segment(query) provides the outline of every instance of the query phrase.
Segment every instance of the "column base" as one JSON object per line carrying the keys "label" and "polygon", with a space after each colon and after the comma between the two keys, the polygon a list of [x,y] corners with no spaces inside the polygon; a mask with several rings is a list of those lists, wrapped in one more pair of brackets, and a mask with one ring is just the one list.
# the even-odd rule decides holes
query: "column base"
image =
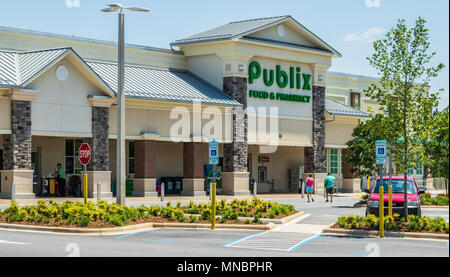
{"label": "column base", "polygon": [[132,196],[135,197],[156,197],[158,196],[158,192],[156,190],[156,179],[152,178],[148,178],[150,179],[134,179],[134,190]]}
{"label": "column base", "polygon": [[343,185],[342,192],[347,193],[357,193],[361,192],[361,180],[359,179],[344,179],[343,181]]}
{"label": "column base", "polygon": [[16,186],[15,191],[15,199],[35,199],[35,195],[33,191],[33,170],[0,170],[1,182],[1,188],[0,199],[12,199],[12,186],[13,182]]}
{"label": "column base", "polygon": [[222,194],[227,195],[235,196],[238,195],[251,195],[251,193],[249,187],[249,179],[250,173],[248,172],[224,172],[222,178]]}
{"label": "column base", "polygon": [[[101,194],[102,198],[112,198],[113,196],[112,192],[111,191],[111,171],[87,171],[88,177],[88,198],[97,198],[97,184],[100,183],[101,185]],[[82,183],[83,183],[84,182],[82,176]],[[83,184],[82,184],[82,188],[84,187]]]}
{"label": "column base", "polygon": [[204,179],[189,179],[185,178],[187,179],[183,179],[183,190],[181,193],[182,196],[206,196],[206,192],[204,189]]}

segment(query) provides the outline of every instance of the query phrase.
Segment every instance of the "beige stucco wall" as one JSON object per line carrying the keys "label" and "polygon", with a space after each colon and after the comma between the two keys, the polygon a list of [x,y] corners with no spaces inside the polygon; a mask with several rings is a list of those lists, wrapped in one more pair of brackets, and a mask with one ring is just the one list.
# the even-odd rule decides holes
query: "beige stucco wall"
{"label": "beige stucco wall", "polygon": [[191,72],[206,80],[213,85],[222,90],[223,88],[223,80],[222,76],[223,72],[223,67],[221,59],[215,55],[204,55],[206,56],[201,56],[187,57],[187,66]]}
{"label": "beige stucco wall", "polygon": [[[91,122],[92,118],[91,106],[88,101],[87,95],[104,95],[95,88],[95,86],[88,82],[84,76],[79,72],[77,68],[65,59],[51,68],[29,85],[29,89],[39,90],[39,94],[32,103],[31,111],[32,115],[32,133],[36,135],[50,135],[81,136],[90,136],[92,132],[92,126]],[[56,76],[56,69],[61,65],[65,66],[69,71],[68,79],[64,81],[59,81]]]}
{"label": "beige stucco wall", "polygon": [[40,171],[41,176],[49,173],[54,174],[57,164],[57,163],[61,163],[65,168],[65,138],[46,137],[36,136],[32,136],[32,150],[38,150],[39,155]]}
{"label": "beige stucco wall", "polygon": [[[338,116],[334,122],[330,122],[326,123],[325,129],[326,139],[326,145],[345,145],[348,141],[352,139],[352,134],[353,130],[359,123],[358,118],[344,117],[340,117]],[[334,119],[330,116],[326,116],[326,120],[330,120]]]}
{"label": "beige stucco wall", "polygon": [[[189,134],[178,138],[185,140],[190,140],[193,134],[206,136],[207,134],[202,131],[206,131],[205,126],[214,119],[213,115],[208,119],[202,119],[201,131],[194,131],[192,105],[168,103],[136,101],[130,100],[127,101],[126,118],[126,136],[130,139],[140,139],[141,132],[151,132],[160,134],[162,141],[172,141],[171,136],[171,130],[173,125],[180,121],[181,116],[177,119],[170,119],[170,115],[173,109],[177,107],[185,107],[189,112],[190,129]],[[213,138],[217,138],[221,141],[231,141],[232,127],[230,124],[231,120],[231,114],[227,112],[228,108],[216,107],[218,112],[222,118],[222,128],[221,135],[213,132]],[[117,133],[117,106],[110,107],[110,135],[114,137]],[[210,106],[202,105],[201,110],[203,115],[211,115],[207,109],[211,108]]]}
{"label": "beige stucco wall", "polygon": [[[117,45],[115,44],[88,39],[83,41],[64,37],[28,34],[19,32],[14,32],[0,31],[0,48],[16,50],[35,50],[70,46],[82,57],[86,59],[113,61],[117,61]],[[126,63],[159,66],[168,68],[169,67],[186,69],[187,67],[184,55],[170,53],[169,49],[160,51],[152,50],[148,47],[138,47],[128,46],[126,49]]]}
{"label": "beige stucco wall", "polygon": [[298,30],[295,30],[290,27],[289,24],[279,24],[282,25],[285,29],[285,33],[283,37],[280,37],[277,32],[277,29],[279,25],[273,26],[251,34],[251,36],[256,36],[256,37],[269,39],[276,40],[281,40],[286,42],[299,44],[312,47],[316,47],[315,46],[311,41],[307,39],[303,36],[299,35]]}
{"label": "beige stucco wall", "polygon": [[157,149],[156,174],[157,178],[164,177],[183,177],[183,143],[158,142],[156,145]]}
{"label": "beige stucco wall", "polygon": [[0,96],[0,134],[4,133],[11,130],[11,104],[10,100],[7,99]]}

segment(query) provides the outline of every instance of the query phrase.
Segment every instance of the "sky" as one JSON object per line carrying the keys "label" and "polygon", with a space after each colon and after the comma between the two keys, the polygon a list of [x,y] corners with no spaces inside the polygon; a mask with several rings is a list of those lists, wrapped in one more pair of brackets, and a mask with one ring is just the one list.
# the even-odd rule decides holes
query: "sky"
{"label": "sky", "polygon": [[[151,9],[150,13],[126,13],[126,43],[165,48],[170,48],[169,44],[174,41],[233,21],[273,16],[290,15],[341,53],[343,57],[334,59],[331,71],[378,77],[376,72],[365,59],[373,54],[373,41],[380,38],[395,25],[399,18],[405,19],[408,26],[413,26],[418,17],[424,18],[430,31],[431,50],[437,53],[430,65],[436,65],[442,62],[447,67],[431,82],[432,90],[445,89],[441,96],[440,110],[449,104],[449,0],[443,0],[317,0],[154,0],[120,0],[122,4],[129,6],[141,6]],[[97,0],[0,0],[2,4],[0,10],[0,26],[11,27],[112,41],[117,41],[117,15],[99,11],[113,1]]]}

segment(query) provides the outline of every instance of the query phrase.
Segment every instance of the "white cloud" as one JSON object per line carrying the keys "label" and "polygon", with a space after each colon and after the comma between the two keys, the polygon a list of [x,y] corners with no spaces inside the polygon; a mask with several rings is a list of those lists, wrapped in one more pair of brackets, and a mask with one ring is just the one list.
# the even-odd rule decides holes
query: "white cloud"
{"label": "white cloud", "polygon": [[352,33],[347,33],[344,38],[344,41],[348,42],[363,41],[367,41],[371,42],[377,39],[380,35],[384,33],[384,29],[376,27],[373,27],[369,29],[360,34]]}
{"label": "white cloud", "polygon": [[365,0],[365,3],[368,8],[379,8],[380,6],[380,4],[381,0]]}

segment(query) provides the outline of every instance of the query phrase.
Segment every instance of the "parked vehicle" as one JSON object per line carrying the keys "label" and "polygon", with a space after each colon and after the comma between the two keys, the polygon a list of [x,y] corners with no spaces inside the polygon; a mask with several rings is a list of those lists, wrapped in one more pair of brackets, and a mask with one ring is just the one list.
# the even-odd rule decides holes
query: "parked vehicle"
{"label": "parked vehicle", "polygon": [[[413,214],[421,217],[421,209],[420,196],[418,195],[425,193],[425,188],[418,188],[414,179],[410,176],[407,177],[407,186],[408,214]],[[404,175],[394,175],[392,178],[392,190],[393,214],[397,213],[401,215],[404,207]],[[373,214],[379,217],[379,203],[380,199],[379,195],[380,179],[379,176],[374,182],[371,189],[367,207],[366,214]],[[389,176],[383,176],[384,200],[384,213],[388,215],[389,187]]]}

